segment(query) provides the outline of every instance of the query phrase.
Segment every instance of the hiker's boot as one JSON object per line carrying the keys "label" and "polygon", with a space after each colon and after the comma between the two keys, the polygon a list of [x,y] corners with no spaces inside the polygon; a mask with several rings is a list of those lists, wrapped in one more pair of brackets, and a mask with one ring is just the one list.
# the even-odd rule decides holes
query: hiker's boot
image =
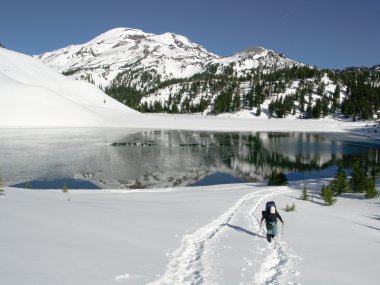
{"label": "hiker's boot", "polygon": [[267,238],[268,242],[271,242],[271,235],[269,234],[267,234]]}

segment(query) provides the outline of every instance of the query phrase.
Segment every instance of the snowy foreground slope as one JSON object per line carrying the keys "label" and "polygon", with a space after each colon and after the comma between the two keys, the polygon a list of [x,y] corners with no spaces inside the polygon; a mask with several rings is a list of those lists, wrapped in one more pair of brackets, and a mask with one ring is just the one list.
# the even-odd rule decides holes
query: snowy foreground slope
{"label": "snowy foreground slope", "polygon": [[[352,197],[340,198],[334,207],[321,206],[317,198],[312,202],[298,201],[301,185],[291,185],[287,187],[271,187],[249,184],[235,184],[206,187],[127,191],[72,191],[66,194],[59,191],[34,191],[5,188],[5,198],[0,199],[0,222],[2,230],[0,237],[0,261],[1,283],[9,284],[201,284],[378,284],[377,266],[380,255],[380,228],[379,213],[380,199],[366,200],[356,199]],[[271,245],[264,239],[265,231],[259,228],[260,215],[266,201],[274,198],[285,221],[284,233]],[[297,208],[296,212],[286,213],[281,209],[294,202]],[[319,189],[321,182],[307,181],[309,189]]]}
{"label": "snowy foreground slope", "polygon": [[121,121],[128,123],[131,117],[135,117],[140,114],[113,99],[94,86],[86,83],[70,79],[52,70],[37,60],[25,55],[0,48],[0,127],[42,127],[67,126],[71,127],[84,126],[109,126]]}

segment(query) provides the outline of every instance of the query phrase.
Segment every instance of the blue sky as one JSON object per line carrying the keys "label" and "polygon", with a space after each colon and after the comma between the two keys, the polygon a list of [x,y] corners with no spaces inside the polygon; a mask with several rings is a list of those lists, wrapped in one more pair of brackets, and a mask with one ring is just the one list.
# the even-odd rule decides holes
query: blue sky
{"label": "blue sky", "polygon": [[380,1],[376,0],[220,0],[91,0],[1,0],[0,15],[0,41],[9,49],[28,54],[38,54],[60,48],[72,44],[84,43],[103,32],[116,27],[128,27],[141,29],[147,32],[158,34],[169,32],[181,34],[221,56],[226,56],[250,47],[259,46],[275,50],[292,59],[323,68],[343,68],[349,66],[372,66],[380,63]]}

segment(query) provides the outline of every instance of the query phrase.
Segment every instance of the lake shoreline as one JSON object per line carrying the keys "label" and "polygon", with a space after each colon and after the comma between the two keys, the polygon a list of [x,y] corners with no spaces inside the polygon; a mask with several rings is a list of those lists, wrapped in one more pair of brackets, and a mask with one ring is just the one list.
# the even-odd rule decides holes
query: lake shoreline
{"label": "lake shoreline", "polygon": [[[222,178],[227,176],[249,182],[264,181],[275,167],[293,175],[297,180],[301,177],[314,178],[322,176],[327,177],[336,164],[339,159],[359,153],[365,161],[371,161],[372,153],[378,149],[378,141],[344,132],[307,133],[303,132],[246,132],[173,130],[109,128],[93,129],[55,129],[11,130],[0,135],[0,155],[5,158],[0,168],[3,179],[7,185],[24,184],[28,181],[65,178],[86,180],[103,189],[123,188],[128,189],[146,189],[188,186],[217,173],[222,173]],[[64,188],[53,185],[53,189]],[[332,169],[330,172],[324,169]]]}

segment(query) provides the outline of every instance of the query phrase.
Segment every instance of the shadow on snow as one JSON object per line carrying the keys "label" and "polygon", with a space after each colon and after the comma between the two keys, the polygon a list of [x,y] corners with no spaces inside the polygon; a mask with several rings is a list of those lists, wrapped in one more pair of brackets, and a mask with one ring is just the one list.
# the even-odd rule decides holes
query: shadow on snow
{"label": "shadow on snow", "polygon": [[232,225],[227,223],[228,224],[224,224],[227,226],[239,232],[243,232],[250,235],[255,236],[262,238],[266,238],[266,237],[261,235],[248,230],[243,228],[239,226]]}

